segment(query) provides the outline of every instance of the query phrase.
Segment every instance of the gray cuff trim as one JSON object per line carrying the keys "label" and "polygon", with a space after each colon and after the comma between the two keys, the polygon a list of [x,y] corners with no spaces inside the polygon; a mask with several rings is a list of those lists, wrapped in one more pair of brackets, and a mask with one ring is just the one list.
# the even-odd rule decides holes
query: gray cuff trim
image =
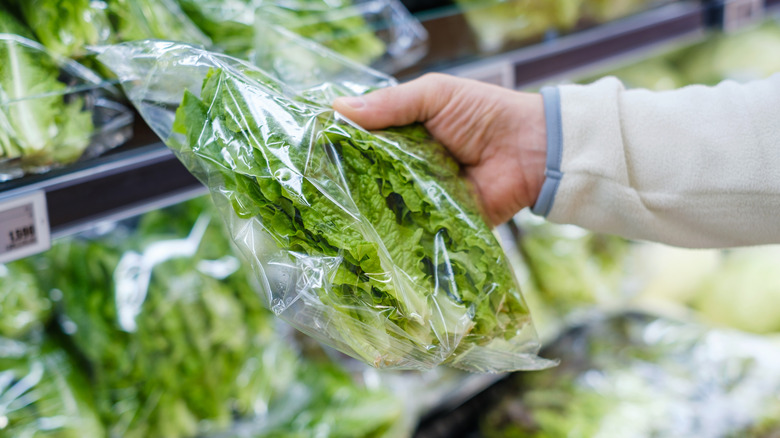
{"label": "gray cuff trim", "polygon": [[563,175],[561,171],[563,143],[562,121],[560,103],[560,93],[558,87],[546,87],[541,90],[544,102],[547,136],[547,150],[545,180],[537,200],[532,209],[533,213],[546,217],[551,211],[558,188]]}

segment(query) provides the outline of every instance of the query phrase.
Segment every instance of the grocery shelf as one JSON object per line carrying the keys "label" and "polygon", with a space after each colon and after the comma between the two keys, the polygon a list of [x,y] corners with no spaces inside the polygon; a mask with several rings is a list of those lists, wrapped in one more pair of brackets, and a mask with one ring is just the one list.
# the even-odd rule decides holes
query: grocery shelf
{"label": "grocery shelf", "polygon": [[50,226],[53,239],[88,229],[102,222],[111,222],[131,217],[149,211],[178,203],[203,193],[205,189],[179,162],[169,150],[141,125],[133,143],[110,154],[43,175],[28,177],[0,185],[0,202],[35,191],[45,191]]}
{"label": "grocery shelf", "polygon": [[[431,53],[414,67],[401,72],[400,79],[408,79],[430,71],[438,71],[490,81],[511,87],[528,86],[589,65],[651,48],[656,45],[703,33],[703,9],[699,2],[675,2],[610,23],[552,39],[524,48],[510,49],[498,54],[481,54],[477,49],[463,16],[449,8],[447,13],[424,14],[420,16],[430,35]],[[55,238],[83,230],[101,222],[121,219],[180,202],[205,192],[204,187],[197,182],[143,123],[138,123],[133,142],[105,156],[44,175],[28,177],[0,184],[0,200],[43,189],[46,194],[50,227]]]}
{"label": "grocery shelf", "polygon": [[495,55],[478,55],[454,56],[452,60],[441,57],[442,53],[453,55],[459,50],[451,46],[465,43],[470,38],[460,31],[460,36],[450,35],[446,38],[437,38],[437,29],[451,29],[456,27],[455,22],[464,19],[459,15],[438,17],[424,22],[431,36],[431,54],[414,68],[403,72],[402,78],[414,77],[426,72],[437,71],[481,80],[512,88],[519,88],[533,86],[571,72],[629,54],[651,49],[657,45],[702,36],[705,28],[703,5],[698,2],[674,2],[612,22],[564,36],[555,37],[530,46]]}

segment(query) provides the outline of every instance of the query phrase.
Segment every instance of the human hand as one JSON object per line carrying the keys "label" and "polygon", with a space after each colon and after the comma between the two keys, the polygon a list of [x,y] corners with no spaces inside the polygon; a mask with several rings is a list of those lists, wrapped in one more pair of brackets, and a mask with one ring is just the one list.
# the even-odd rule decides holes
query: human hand
{"label": "human hand", "polygon": [[422,122],[436,139],[443,144],[462,165],[468,178],[473,182],[488,220],[495,226],[508,220],[521,209],[535,204],[545,178],[546,144],[546,128],[542,95],[514,91],[488,84],[441,74],[430,74],[398,86],[379,90],[360,97],[339,98],[334,103],[335,110],[366,129],[373,130]]}

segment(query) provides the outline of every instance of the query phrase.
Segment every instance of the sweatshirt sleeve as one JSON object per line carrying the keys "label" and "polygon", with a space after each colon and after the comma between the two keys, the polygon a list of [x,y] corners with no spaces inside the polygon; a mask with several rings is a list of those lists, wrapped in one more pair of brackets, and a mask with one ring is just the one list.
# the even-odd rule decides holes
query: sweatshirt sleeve
{"label": "sweatshirt sleeve", "polygon": [[742,246],[780,242],[780,73],[767,79],[743,84],[726,81],[714,87],[692,86],[672,91],[626,90],[616,78],[606,78],[588,86],[568,85],[544,90],[548,135],[547,177],[534,210],[554,222],[574,224],[596,231],[694,248]]}

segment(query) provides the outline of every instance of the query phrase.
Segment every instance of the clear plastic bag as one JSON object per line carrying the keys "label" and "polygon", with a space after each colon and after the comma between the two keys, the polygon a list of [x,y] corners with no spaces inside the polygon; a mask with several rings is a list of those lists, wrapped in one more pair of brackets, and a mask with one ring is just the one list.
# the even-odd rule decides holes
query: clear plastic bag
{"label": "clear plastic bag", "polygon": [[272,315],[260,306],[248,277],[231,251],[218,220],[203,211],[202,202],[186,204],[166,211],[144,215],[133,231],[120,227],[103,237],[89,239],[75,238],[55,244],[51,250],[39,257],[39,279],[42,289],[55,292],[58,326],[89,364],[98,409],[111,437],[188,437],[211,431],[229,430],[236,418],[262,420],[267,417],[270,401],[284,393],[298,372],[298,355],[275,333]]}
{"label": "clear plastic bag", "polygon": [[[102,80],[91,71],[73,61],[52,56],[39,44],[17,35],[0,34],[0,181],[16,178],[28,173],[39,173],[86,158],[94,156],[123,143],[132,135],[133,113],[118,102],[120,93],[109,83]],[[5,20],[0,11],[0,22]]]}
{"label": "clear plastic bag", "polygon": [[51,0],[10,0],[16,2],[26,23],[35,34],[37,40],[41,42],[50,52],[56,55],[74,58],[80,58],[88,54],[87,47],[112,42],[113,37],[110,19],[105,2],[101,0],[71,0],[67,1]]}
{"label": "clear plastic bag", "polygon": [[[53,296],[56,322],[45,334],[79,354],[90,373],[90,381],[78,387],[93,400],[107,433],[93,433],[89,428],[74,436],[81,438],[123,437],[305,437],[319,435],[335,438],[392,438],[408,436],[399,399],[383,388],[361,383],[325,357],[301,356],[287,326],[279,326],[271,313],[261,307],[253,285],[233,254],[208,199],[201,198],[128,221],[100,234],[57,241],[51,251],[31,259],[38,271],[36,286]],[[28,412],[29,433],[45,433],[45,414]],[[28,350],[25,361],[42,360],[39,350]],[[0,377],[8,366],[3,361],[0,341]]]}
{"label": "clear plastic bag", "polygon": [[48,342],[35,341],[27,342],[0,338],[0,437],[29,437],[96,438],[105,436],[105,432],[96,414],[91,391],[77,362],[70,357],[66,351]]}
{"label": "clear plastic bag", "polygon": [[702,326],[678,321],[634,314],[594,321],[571,331],[545,350],[561,358],[562,365],[556,369],[538,373],[519,375],[502,384],[505,396],[496,409],[487,412],[482,420],[482,432],[486,438],[515,436],[576,437],[728,437],[765,438],[778,436],[780,432],[780,339],[756,336],[734,331],[708,329]]}
{"label": "clear plastic bag", "polygon": [[113,21],[116,38],[120,41],[131,41],[152,38],[180,41],[203,46],[211,46],[211,41],[184,13],[175,0],[107,0],[108,10]]}
{"label": "clear plastic bag", "polygon": [[453,158],[419,125],[373,133],[366,132],[332,111],[329,106],[333,94],[354,94],[354,88],[329,83],[298,93],[272,76],[247,63],[183,44],[149,41],[106,47],[98,58],[119,76],[127,94],[150,125],[197,177],[209,187],[236,244],[262,284],[266,305],[296,328],[375,367],[428,369],[443,363],[473,371],[490,372],[548,367],[551,363],[536,356],[539,346],[530,315],[499,243],[481,217],[475,201]]}
{"label": "clear plastic bag", "polygon": [[29,333],[37,331],[43,328],[50,318],[52,307],[48,298],[37,286],[36,266],[26,259],[8,264],[0,264],[0,338],[19,339],[25,338]]}
{"label": "clear plastic bag", "polygon": [[213,40],[218,50],[245,59],[251,59],[256,51],[263,51],[274,42],[274,33],[266,31],[268,26],[278,25],[306,38],[328,47],[354,61],[388,72],[394,72],[412,64],[425,54],[427,47],[427,33],[420,23],[404,7],[398,0],[278,0],[274,1],[248,0],[229,2],[222,0],[179,0],[183,8]]}
{"label": "clear plastic bag", "polygon": [[476,36],[481,49],[488,52],[494,52],[500,50],[506,44],[512,42],[522,42],[526,40],[540,39],[549,31],[568,31],[576,25],[580,17],[580,7],[585,1],[579,0],[456,0],[457,4],[463,9],[464,16]]}

